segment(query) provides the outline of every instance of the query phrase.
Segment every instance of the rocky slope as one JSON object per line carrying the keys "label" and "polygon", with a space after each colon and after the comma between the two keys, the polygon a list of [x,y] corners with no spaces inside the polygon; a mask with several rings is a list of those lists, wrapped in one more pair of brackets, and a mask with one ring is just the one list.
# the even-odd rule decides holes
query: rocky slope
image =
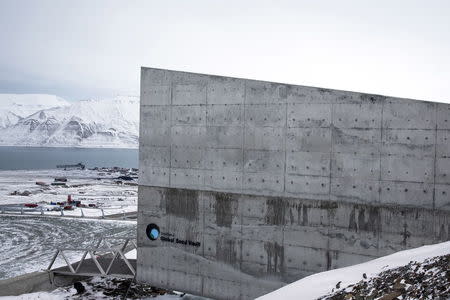
{"label": "rocky slope", "polygon": [[411,262],[404,266],[382,272],[378,276],[368,279],[366,274],[362,274],[362,279],[357,283],[341,288],[338,282],[336,286],[336,291],[326,296],[319,298],[321,300],[383,300],[406,299],[441,299],[446,300],[450,298],[450,254],[429,259],[422,262]]}

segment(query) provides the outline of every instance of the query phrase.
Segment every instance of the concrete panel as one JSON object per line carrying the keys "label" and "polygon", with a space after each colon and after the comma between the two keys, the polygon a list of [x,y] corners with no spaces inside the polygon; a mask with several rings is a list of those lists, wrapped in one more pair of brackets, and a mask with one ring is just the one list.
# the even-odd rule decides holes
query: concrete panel
{"label": "concrete panel", "polygon": [[218,82],[220,83],[215,82],[208,84],[207,90],[208,104],[243,104],[245,97],[245,83],[239,81],[234,82]]}
{"label": "concrete panel", "polygon": [[245,125],[252,127],[266,127],[264,126],[273,127],[284,127],[286,123],[286,106],[283,104],[264,104],[260,105],[250,104],[245,106]]}
{"label": "concrete panel", "polygon": [[[235,226],[231,226],[230,229],[235,229],[227,232],[224,231],[229,228],[218,227],[214,229],[219,232],[213,234],[205,233],[204,238],[204,255],[210,260],[216,262],[229,263],[235,268],[239,267],[238,262],[241,255],[240,243],[240,227]],[[209,218],[214,218],[215,214],[206,215]],[[231,280],[233,278],[225,278],[225,276],[221,279],[227,279]],[[207,269],[203,270],[206,274]],[[239,232],[239,235],[235,234]]]}
{"label": "concrete panel", "polygon": [[286,151],[299,151],[310,152],[329,153],[331,148],[331,130],[328,128],[288,128],[286,136]]}
{"label": "concrete panel", "polygon": [[171,87],[168,85],[142,85],[142,89],[141,104],[142,106],[151,105],[171,105]]}
{"label": "concrete panel", "polygon": [[450,184],[450,157],[446,158],[436,158],[436,175],[435,182],[438,183]]}
{"label": "concrete panel", "polygon": [[358,104],[337,104],[333,105],[333,126],[340,128],[381,128],[381,123],[382,103],[360,103]]}
{"label": "concrete panel", "polygon": [[193,147],[197,147],[197,148],[202,146],[206,144],[207,138],[207,128],[203,126],[175,126],[175,125],[171,127],[171,135],[172,145],[176,146]]}
{"label": "concrete panel", "polygon": [[[304,198],[297,198],[291,197],[289,198],[283,198],[282,214],[285,226],[285,231],[296,226],[302,226],[328,228],[332,223],[332,216],[336,207],[336,203],[331,201],[325,201],[324,199],[320,199],[320,201],[312,200],[304,200]],[[274,215],[276,216],[280,215],[279,211],[281,206],[277,205],[271,210],[278,213]]]}
{"label": "concrete panel", "polygon": [[376,257],[378,254],[378,241],[379,235],[374,233],[365,231],[355,234],[355,231],[350,230],[341,228],[331,228],[328,233],[329,241],[329,249],[334,251],[329,251],[335,255],[330,255],[330,258],[334,258],[333,261],[338,261],[341,253],[350,254],[364,255],[368,255]]}
{"label": "concrete panel", "polygon": [[[267,199],[262,196],[257,196],[248,194],[244,194],[239,196],[238,211],[239,216],[255,218],[259,218],[265,221],[266,216],[268,216],[268,207]],[[280,219],[280,223],[282,222]]]}
{"label": "concrete panel", "polygon": [[251,150],[245,150],[244,153],[244,172],[272,172],[281,174],[284,173],[285,163],[285,155],[284,151],[273,151]]}
{"label": "concrete panel", "polygon": [[166,146],[170,146],[171,144],[171,131],[170,127],[155,127],[151,128],[147,127],[141,127],[140,131],[141,133],[140,139],[140,143],[141,145],[150,146],[160,146],[158,147]]}
{"label": "concrete panel", "polygon": [[314,195],[327,196],[328,199],[329,193],[329,177],[313,176],[290,175],[286,175],[285,189],[287,193],[296,195],[301,196],[312,196]]}
{"label": "concrete panel", "polygon": [[162,215],[166,213],[165,208],[165,194],[163,188],[154,188],[147,186],[142,185],[139,186],[138,203],[138,208],[140,212],[158,212]]}
{"label": "concrete panel", "polygon": [[172,168],[170,174],[171,182],[171,186],[183,188],[187,188],[191,187],[202,188],[204,185],[204,170],[186,169],[178,169]]}
{"label": "concrete panel", "polygon": [[207,138],[203,145],[210,147],[223,148],[242,148],[243,134],[243,128],[239,127],[231,126],[207,126],[206,129],[206,136]]}
{"label": "concrete panel", "polygon": [[246,81],[246,95],[245,104],[274,104],[285,103],[287,95],[287,91],[286,86],[274,83],[255,81]]}
{"label": "concrete panel", "polygon": [[170,166],[170,147],[161,147],[145,146],[141,146],[140,151],[140,160],[148,166],[150,167],[169,168]]}
{"label": "concrete panel", "polygon": [[383,133],[383,154],[390,154],[407,155],[405,154],[422,156],[423,155],[434,157],[435,153],[435,134],[436,134],[434,130],[416,130],[394,129],[386,129]]}
{"label": "concrete panel", "polygon": [[363,237],[368,233],[376,235],[383,229],[383,220],[381,216],[382,207],[368,203],[369,204],[351,204],[351,202],[336,201],[332,201],[328,204],[328,208],[333,211],[329,213],[331,218],[330,223],[333,228],[338,228],[347,230],[350,232],[364,233]]}
{"label": "concrete panel", "polygon": [[327,89],[311,87],[303,86],[288,86],[287,91],[287,103],[302,103],[325,104],[330,104],[338,100],[342,95],[337,94],[338,91],[335,91]]}
{"label": "concrete panel", "polygon": [[296,152],[286,151],[286,171],[288,174],[305,175],[326,176],[330,176],[330,154],[326,153],[306,152]]}
{"label": "concrete panel", "polygon": [[437,130],[436,153],[437,157],[450,157],[450,130]]}
{"label": "concrete panel", "polygon": [[264,150],[284,150],[284,135],[285,129],[280,127],[245,127],[245,141],[244,145],[245,149]]}
{"label": "concrete panel", "polygon": [[[328,245],[328,240],[329,228],[325,227],[296,226],[287,226],[284,230],[284,243],[293,246],[301,246],[309,248],[327,249]],[[294,268],[301,269],[301,266],[294,266],[290,265]]]}
{"label": "concrete panel", "polygon": [[354,178],[372,180],[378,180],[380,173],[380,156],[373,154],[366,154],[344,153],[335,153],[331,156],[333,157],[332,170],[332,177],[341,178],[341,177],[348,178]]}
{"label": "concrete panel", "polygon": [[362,180],[359,178],[354,178],[346,177],[344,178],[332,178],[331,187],[331,200],[340,201],[346,201],[364,203],[379,203],[379,181],[375,181]]}
{"label": "concrete panel", "polygon": [[333,139],[333,151],[340,153],[356,153],[373,154],[377,154],[380,152],[381,138],[381,129],[343,129],[334,127],[332,135]]}
{"label": "concrete panel", "polygon": [[283,192],[283,186],[284,176],[281,174],[279,175],[271,173],[244,173],[244,182],[243,186],[244,192],[252,194],[262,194],[269,193],[267,194],[279,193]]}
{"label": "concrete panel", "polygon": [[399,182],[382,181],[381,184],[381,197],[380,199],[381,203],[390,204],[431,208],[433,207],[433,185],[425,183]]}
{"label": "concrete panel", "polygon": [[209,190],[214,189],[221,190],[238,191],[242,189],[242,172],[237,172],[223,171],[217,170],[219,171],[205,171],[204,176],[205,174],[205,188]]}
{"label": "concrete panel", "polygon": [[435,103],[429,102],[412,101],[404,99],[403,100],[392,98],[388,98],[384,106],[383,115],[383,127],[395,129],[435,129],[436,123],[436,110]]}
{"label": "concrete panel", "polygon": [[161,85],[170,85],[171,81],[169,80],[170,72],[167,70],[160,69],[146,68],[142,67],[141,70],[141,92],[142,94],[144,90],[150,86]]}
{"label": "concrete panel", "polygon": [[[258,278],[270,276],[278,276],[282,275],[284,271],[283,250],[281,244],[275,242],[265,241],[257,241],[243,240],[242,245],[243,264],[242,268],[244,272],[248,273]],[[265,266],[265,268],[260,268],[260,266]]]}
{"label": "concrete panel", "polygon": [[170,114],[171,106],[142,106],[140,111],[141,117],[146,122],[142,125],[148,129],[152,129],[156,127],[166,127],[171,125],[170,120]]}
{"label": "concrete panel", "polygon": [[140,169],[139,174],[139,185],[154,186],[159,186],[166,187],[170,186],[170,178],[169,180],[170,172],[170,168],[147,167],[146,169]]}
{"label": "concrete panel", "polygon": [[329,127],[331,123],[331,104],[322,104],[308,103],[302,104],[295,103],[291,104],[288,104],[287,109],[288,116],[287,123],[288,127]]}
{"label": "concrete panel", "polygon": [[219,170],[237,172],[242,172],[243,168],[243,154],[241,149],[219,149],[209,148],[204,150],[203,154],[204,168],[212,170]]}
{"label": "concrete panel", "polygon": [[201,87],[202,85],[206,85],[207,82],[211,80],[210,77],[202,74],[199,74],[187,72],[179,72],[167,71],[166,77],[168,81],[172,84],[177,85],[175,84],[184,85],[197,85]]}
{"label": "concrete panel", "polygon": [[238,104],[239,105],[230,105],[224,104],[226,105],[207,105],[207,124],[214,126],[238,126],[243,124],[243,106]]}
{"label": "concrete panel", "polygon": [[173,96],[172,105],[191,105],[206,104],[206,86],[202,84],[178,84],[174,86],[173,92]]}
{"label": "concrete panel", "polygon": [[449,130],[450,128],[450,104],[446,104],[441,103],[437,104],[437,129],[445,129]]}
{"label": "concrete panel", "polygon": [[448,184],[436,184],[435,189],[435,208],[441,210],[450,210],[450,185]]}
{"label": "concrete panel", "polygon": [[203,154],[202,149],[196,148],[177,147],[177,148],[173,147],[171,154],[171,168],[194,169],[204,169]]}
{"label": "concrete panel", "polygon": [[172,125],[190,125],[197,126],[206,125],[206,106],[202,105],[194,105],[190,106],[172,106]]}
{"label": "concrete panel", "polygon": [[298,269],[307,270],[316,270],[325,271],[328,269],[326,260],[327,254],[327,250],[323,249],[317,249],[308,247],[294,246],[286,244],[285,249],[285,260],[288,265]]}
{"label": "concrete panel", "polygon": [[381,161],[381,180],[400,181],[427,182],[429,183],[434,181],[434,157],[424,157],[400,156],[382,156]]}

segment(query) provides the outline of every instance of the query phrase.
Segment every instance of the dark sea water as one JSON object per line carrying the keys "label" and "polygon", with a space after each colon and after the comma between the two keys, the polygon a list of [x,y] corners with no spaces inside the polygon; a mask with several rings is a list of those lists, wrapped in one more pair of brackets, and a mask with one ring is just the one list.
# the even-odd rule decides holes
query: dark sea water
{"label": "dark sea water", "polygon": [[81,163],[85,164],[87,168],[98,167],[111,167],[115,166],[129,168],[138,168],[138,149],[103,149],[81,148],[51,148],[29,147],[4,147],[0,146],[0,170],[22,170],[45,169],[54,169],[57,165],[66,164],[74,164]]}

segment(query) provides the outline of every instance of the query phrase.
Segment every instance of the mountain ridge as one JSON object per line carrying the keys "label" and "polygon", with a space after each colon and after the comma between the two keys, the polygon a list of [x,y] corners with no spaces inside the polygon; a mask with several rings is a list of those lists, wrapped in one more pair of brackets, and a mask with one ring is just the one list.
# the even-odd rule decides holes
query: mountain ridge
{"label": "mountain ridge", "polygon": [[[117,96],[112,99],[92,99],[68,102],[61,98],[50,95],[38,95],[38,101],[34,102],[32,96],[28,94],[23,96],[15,95],[14,99],[0,105],[0,146],[66,147],[97,148],[138,148],[139,118],[139,98],[134,96]],[[0,93],[0,100],[9,97]],[[26,112],[32,112],[31,114],[24,116]],[[18,110],[19,114],[14,111]]]}

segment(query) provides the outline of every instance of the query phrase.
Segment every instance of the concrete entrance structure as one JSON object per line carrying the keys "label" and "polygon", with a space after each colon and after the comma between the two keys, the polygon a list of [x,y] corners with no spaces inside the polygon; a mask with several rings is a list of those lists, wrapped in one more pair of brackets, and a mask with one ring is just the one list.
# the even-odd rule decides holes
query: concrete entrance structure
{"label": "concrete entrance structure", "polygon": [[450,105],[350,92],[148,68],[141,69],[140,171],[138,221],[137,279],[162,287],[220,299],[251,299],[313,273],[359,263],[400,250],[450,239]]}

